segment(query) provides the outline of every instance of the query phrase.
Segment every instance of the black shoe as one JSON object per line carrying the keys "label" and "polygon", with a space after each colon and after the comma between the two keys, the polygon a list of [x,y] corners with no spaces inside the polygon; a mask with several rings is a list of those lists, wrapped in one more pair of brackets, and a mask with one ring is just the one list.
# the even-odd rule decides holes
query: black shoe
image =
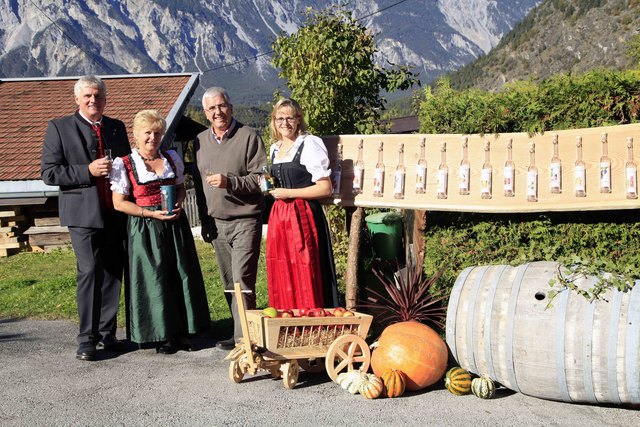
{"label": "black shoe", "polygon": [[125,351],[125,345],[122,341],[118,340],[115,336],[111,334],[107,334],[96,346],[97,349],[103,349],[108,351],[117,352],[121,352]]}
{"label": "black shoe", "polygon": [[159,354],[167,354],[165,355],[175,354],[178,350],[178,348],[170,341],[167,342],[157,347],[156,348],[156,352]]}
{"label": "black shoe", "polygon": [[79,344],[78,350],[76,352],[76,359],[80,360],[89,361],[96,361],[96,346],[91,342],[84,342]]}
{"label": "black shoe", "polygon": [[236,347],[236,342],[234,338],[229,338],[231,339],[217,341],[216,343],[216,347],[223,350],[231,350]]}

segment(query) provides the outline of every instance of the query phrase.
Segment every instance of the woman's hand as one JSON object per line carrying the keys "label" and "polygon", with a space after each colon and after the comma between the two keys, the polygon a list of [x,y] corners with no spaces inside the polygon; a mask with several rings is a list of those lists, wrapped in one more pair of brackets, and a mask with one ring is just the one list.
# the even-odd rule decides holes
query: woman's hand
{"label": "woman's hand", "polygon": [[277,200],[285,200],[291,198],[292,198],[291,191],[291,189],[280,188],[276,188],[276,189],[270,191],[270,194]]}

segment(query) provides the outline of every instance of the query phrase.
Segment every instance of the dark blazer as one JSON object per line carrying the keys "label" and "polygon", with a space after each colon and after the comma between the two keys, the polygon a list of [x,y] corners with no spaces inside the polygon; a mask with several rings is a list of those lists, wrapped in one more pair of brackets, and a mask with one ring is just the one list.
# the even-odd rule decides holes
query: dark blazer
{"label": "dark blazer", "polygon": [[[59,213],[61,225],[94,228],[103,228],[104,222],[98,196],[97,179],[89,173],[88,165],[98,157],[98,143],[97,138],[88,121],[77,112],[73,115],[51,120],[48,124],[42,151],[41,166],[41,175],[45,184],[60,186]],[[103,116],[101,133],[105,148],[111,148],[113,158],[128,155],[131,150],[125,126],[122,121]]]}

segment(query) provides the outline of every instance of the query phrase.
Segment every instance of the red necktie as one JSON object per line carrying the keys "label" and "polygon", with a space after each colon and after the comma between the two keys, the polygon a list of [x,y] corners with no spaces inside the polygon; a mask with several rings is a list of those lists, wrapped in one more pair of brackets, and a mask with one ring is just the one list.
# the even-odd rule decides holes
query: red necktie
{"label": "red necktie", "polygon": [[[103,210],[108,210],[112,211],[114,210],[113,206],[112,195],[110,188],[110,183],[108,177],[97,177],[97,183],[100,203]],[[91,123],[91,128],[96,134],[98,142],[98,154],[99,158],[104,157],[104,146],[101,132],[102,124],[101,122]]]}

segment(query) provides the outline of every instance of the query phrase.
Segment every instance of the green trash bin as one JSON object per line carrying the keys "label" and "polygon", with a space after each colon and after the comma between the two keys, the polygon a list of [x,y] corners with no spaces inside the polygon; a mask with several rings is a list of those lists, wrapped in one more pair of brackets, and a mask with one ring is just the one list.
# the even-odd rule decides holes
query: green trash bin
{"label": "green trash bin", "polygon": [[394,212],[386,212],[368,215],[365,219],[366,223],[371,235],[372,244],[375,257],[383,259],[395,259],[399,258],[402,252],[403,223],[403,219],[401,214]]}

